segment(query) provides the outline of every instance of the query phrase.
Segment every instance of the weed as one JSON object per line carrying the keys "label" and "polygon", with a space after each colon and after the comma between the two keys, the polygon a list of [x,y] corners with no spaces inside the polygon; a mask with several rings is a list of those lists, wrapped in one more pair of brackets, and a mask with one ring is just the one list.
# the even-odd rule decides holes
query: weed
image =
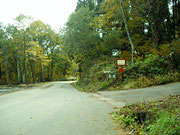
{"label": "weed", "polygon": [[159,102],[138,103],[126,106],[122,108],[117,112],[112,112],[112,116],[115,122],[120,124],[123,128],[128,128],[134,132],[134,134],[140,134],[159,135],[179,135],[180,133],[180,95],[176,95],[174,96],[170,96],[170,97],[163,100],[157,101]]}
{"label": "weed", "polygon": [[149,126],[149,135],[157,135],[155,134],[162,135],[176,135],[180,134],[180,125],[178,121],[178,118],[177,117],[172,115],[171,113],[167,112],[159,112],[159,118],[155,124]]}
{"label": "weed", "polygon": [[[171,58],[168,54],[168,56],[163,56],[151,54],[149,54],[144,61],[138,61],[134,64],[128,64],[123,74],[124,76],[124,81],[125,82],[121,83],[121,74],[117,69],[117,68],[113,62],[114,60],[111,59],[106,57],[105,56],[96,60],[94,60],[94,64],[91,65],[86,72],[82,73],[82,75],[80,79],[77,84],[77,86],[87,91],[92,91],[116,89],[125,89],[142,88],[151,86],[164,84],[172,82],[180,81],[180,74],[176,68],[172,68],[176,66],[174,65],[176,64],[172,63]],[[117,78],[113,79],[108,78],[108,74],[105,73],[105,71],[113,71]]]}

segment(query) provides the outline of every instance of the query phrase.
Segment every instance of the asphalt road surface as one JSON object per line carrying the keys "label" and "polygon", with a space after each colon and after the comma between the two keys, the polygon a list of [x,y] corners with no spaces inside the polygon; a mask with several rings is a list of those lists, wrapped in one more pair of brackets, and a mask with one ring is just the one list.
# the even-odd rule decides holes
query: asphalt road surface
{"label": "asphalt road surface", "polygon": [[164,85],[150,87],[146,88],[134,89],[129,90],[111,91],[102,91],[98,92],[95,94],[93,94],[93,96],[103,101],[104,101],[112,106],[116,108],[117,107],[121,107],[130,104],[138,102],[148,102],[160,100],[160,99],[165,98],[170,95],[179,94],[180,94],[180,82],[175,82],[177,83],[172,83]]}
{"label": "asphalt road surface", "polygon": [[[136,102],[141,102],[158,100],[171,94],[180,94],[180,82],[170,84],[166,85],[147,88],[141,89],[129,90],[113,91],[109,91],[94,93],[84,93],[78,91],[69,84],[72,82],[55,82],[46,84],[36,88],[29,89],[24,91],[20,91],[1,96],[0,97],[0,135],[116,135],[119,131],[115,130],[115,126],[112,122],[110,114],[115,108],[124,106],[124,105]],[[121,130],[120,132],[121,135],[123,134]]]}
{"label": "asphalt road surface", "polygon": [[6,95],[0,96],[0,135],[114,135],[118,132],[114,130],[114,126],[110,117],[110,113],[114,110],[111,106],[91,96],[90,94],[79,92],[74,88],[70,84],[70,82],[54,82],[49,84],[44,85],[38,88],[12,93]]}

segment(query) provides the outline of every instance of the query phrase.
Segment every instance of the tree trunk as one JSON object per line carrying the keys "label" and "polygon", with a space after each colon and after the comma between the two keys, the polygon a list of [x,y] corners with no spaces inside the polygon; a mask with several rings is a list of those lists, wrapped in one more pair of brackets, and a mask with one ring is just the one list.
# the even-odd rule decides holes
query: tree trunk
{"label": "tree trunk", "polygon": [[6,72],[7,84],[11,83],[10,82],[9,75],[8,62],[8,58],[9,57],[5,56],[5,68]]}
{"label": "tree trunk", "polygon": [[[177,22],[180,22],[180,2],[178,2],[177,9],[177,15],[178,13],[177,18]],[[178,40],[180,37],[180,23],[177,23],[177,27],[178,35]]]}
{"label": "tree trunk", "polygon": [[156,47],[157,50],[159,46],[159,18],[158,11],[158,7],[155,7],[153,6],[159,4],[157,3],[153,5],[153,2],[149,0],[148,1],[149,5],[148,9],[149,7],[149,12],[148,17],[149,15],[148,20],[150,25],[151,31],[152,39]]}
{"label": "tree trunk", "polygon": [[132,56],[131,60],[133,64],[134,62],[134,45],[131,38],[127,24],[127,22],[125,16],[124,10],[122,2],[122,0],[120,0],[120,4],[121,10],[123,16],[124,24],[125,24],[126,32],[128,36],[129,41],[131,45]]}
{"label": "tree trunk", "polygon": [[32,60],[30,64],[31,70],[32,75],[33,83],[35,83],[35,79],[34,72],[35,71],[33,67],[33,62]]}
{"label": "tree trunk", "polygon": [[63,73],[63,78],[65,78],[66,74],[66,70],[64,70]]}
{"label": "tree trunk", "polygon": [[173,18],[172,16],[173,20],[173,26],[172,24],[173,30],[173,39],[176,39],[175,33],[176,29],[175,31],[176,25],[175,27],[176,23],[175,19],[176,21],[175,16],[175,12],[176,0],[173,0]]}
{"label": "tree trunk", "polygon": [[19,85],[21,80],[20,79],[20,67],[19,58],[19,54],[17,52],[17,79]]}
{"label": "tree trunk", "polygon": [[54,63],[52,59],[51,66],[51,77],[50,75],[51,79],[52,81],[53,73]]}
{"label": "tree trunk", "polygon": [[40,74],[40,82],[44,81],[43,80],[43,75],[42,66],[42,62],[41,64],[41,68],[40,71],[41,69]]}
{"label": "tree trunk", "polygon": [[169,2],[167,1],[165,1],[164,4],[164,9],[165,7],[164,11],[165,19],[166,17],[167,21],[166,23],[162,23],[164,24],[164,28],[167,28],[166,33],[165,41],[166,39],[169,43],[172,39],[171,36],[171,22],[170,18],[172,17],[170,17],[169,4],[168,6]]}
{"label": "tree trunk", "polygon": [[63,78],[67,77],[66,76],[67,68],[67,64],[65,62],[65,65],[63,73]]}
{"label": "tree trunk", "polygon": [[23,83],[26,83],[26,77],[25,64],[25,57],[24,55],[23,66],[23,73],[22,77],[23,79]]}
{"label": "tree trunk", "polygon": [[26,83],[26,54],[25,41],[25,36],[24,38],[24,42],[23,49],[24,53],[23,62],[23,74],[22,79],[23,77],[23,83]]}
{"label": "tree trunk", "polygon": [[47,79],[49,82],[50,78],[50,67],[48,65],[47,70],[48,73],[47,76],[48,74]]}
{"label": "tree trunk", "polygon": [[0,65],[0,85],[2,81],[1,80],[2,73],[1,68],[1,62]]}
{"label": "tree trunk", "polygon": [[42,77],[44,83],[45,81],[45,68],[43,64],[42,66]]}
{"label": "tree trunk", "polygon": [[[42,61],[42,79],[44,83],[45,81],[45,67]],[[43,58],[44,60],[44,55],[45,51],[44,50],[44,46],[43,49]]]}

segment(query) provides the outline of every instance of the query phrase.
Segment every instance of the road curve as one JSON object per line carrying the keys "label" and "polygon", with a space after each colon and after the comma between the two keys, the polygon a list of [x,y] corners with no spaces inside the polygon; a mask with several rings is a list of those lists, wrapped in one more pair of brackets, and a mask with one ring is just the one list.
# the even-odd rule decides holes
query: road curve
{"label": "road curve", "polygon": [[47,84],[40,87],[18,92],[0,96],[0,135],[114,135],[118,132],[114,130],[114,126],[110,118],[110,114],[113,110],[112,106],[94,98],[90,94],[79,92],[74,88],[70,84],[70,82],[52,82],[54,83]]}

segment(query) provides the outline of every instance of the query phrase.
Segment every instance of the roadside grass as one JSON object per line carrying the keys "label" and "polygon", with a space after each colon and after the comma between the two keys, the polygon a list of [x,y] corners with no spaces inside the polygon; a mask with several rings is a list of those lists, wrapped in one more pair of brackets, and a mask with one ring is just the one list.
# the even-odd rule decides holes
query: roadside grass
{"label": "roadside grass", "polygon": [[136,79],[132,79],[126,80],[123,84],[119,83],[119,87],[117,84],[116,89],[122,90],[123,88],[123,90],[137,88],[143,88],[152,86],[161,85],[169,83],[176,82],[180,81],[180,73],[176,72],[170,72],[165,75],[155,75],[152,77],[144,76]]}
{"label": "roadside grass", "polygon": [[121,128],[128,129],[130,133],[130,134],[135,135],[180,135],[180,95],[172,95],[167,98],[154,102],[138,103],[132,104],[118,109],[120,110],[112,113],[112,117],[115,123],[119,124]]}
{"label": "roadside grass", "polygon": [[77,82],[74,82],[72,85],[78,90],[82,92],[86,91],[81,87],[78,85],[77,86]]}
{"label": "roadside grass", "polygon": [[61,78],[54,79],[51,81],[76,81],[78,79],[74,77],[65,77]]}

